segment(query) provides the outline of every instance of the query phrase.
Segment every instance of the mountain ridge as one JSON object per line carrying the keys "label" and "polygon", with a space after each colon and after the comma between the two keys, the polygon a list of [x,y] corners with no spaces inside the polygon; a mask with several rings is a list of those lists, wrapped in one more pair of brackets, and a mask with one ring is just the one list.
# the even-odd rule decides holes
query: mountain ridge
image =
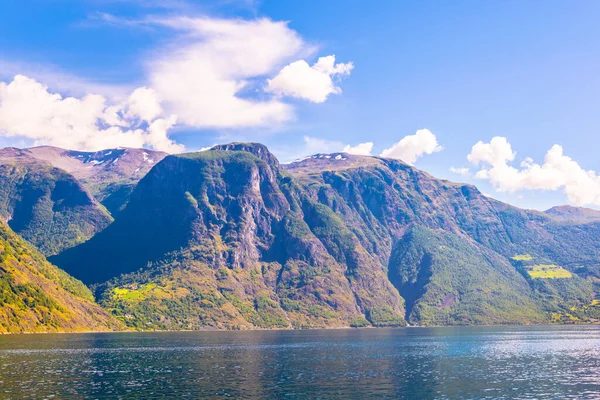
{"label": "mountain ridge", "polygon": [[155,164],[167,156],[167,153],[145,149],[127,148],[122,147],[91,152],[69,150],[51,146],[39,146],[24,149],[10,148],[0,149],[0,163],[15,161],[32,162],[36,161],[48,164],[65,171],[73,176],[101,203],[115,216],[122,209],[135,185]]}
{"label": "mountain ridge", "polygon": [[[136,328],[180,329],[276,327],[397,326],[406,325],[535,323],[558,321],[594,321],[598,319],[595,300],[600,274],[597,260],[599,224],[560,223],[544,213],[519,209],[482,195],[474,186],[440,180],[399,160],[339,154],[313,156],[291,164],[280,164],[264,145],[234,142],[201,152],[169,156],[155,166],[137,185],[127,206],[113,224],[87,242],[50,259],[95,287],[100,303],[118,315],[138,315]],[[82,271],[81,259],[93,259]],[[455,268],[456,264],[465,266],[464,276]],[[463,252],[449,251],[461,247]]]}

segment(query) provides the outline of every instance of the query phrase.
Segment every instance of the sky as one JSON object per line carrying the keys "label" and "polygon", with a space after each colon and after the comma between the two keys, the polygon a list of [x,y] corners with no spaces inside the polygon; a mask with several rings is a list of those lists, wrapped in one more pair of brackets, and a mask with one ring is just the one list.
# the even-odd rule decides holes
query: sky
{"label": "sky", "polygon": [[283,163],[315,153],[345,152],[401,159],[437,177],[474,184],[487,195],[521,207],[543,210],[561,204],[600,208],[600,137],[599,88],[600,2],[594,1],[373,1],[264,1],[240,0],[194,1],[186,0],[8,0],[0,5],[0,146],[23,147],[46,144],[81,150],[96,150],[118,146],[141,147],[171,152],[196,151],[230,141],[254,141],[266,144]]}

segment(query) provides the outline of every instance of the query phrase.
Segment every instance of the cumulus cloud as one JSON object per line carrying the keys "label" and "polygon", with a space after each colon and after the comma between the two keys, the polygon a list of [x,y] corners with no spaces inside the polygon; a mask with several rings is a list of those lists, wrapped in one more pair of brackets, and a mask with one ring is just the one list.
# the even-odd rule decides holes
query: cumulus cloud
{"label": "cumulus cloud", "polygon": [[[325,101],[329,94],[342,91],[333,80],[349,74],[353,67],[352,63],[335,63],[335,56],[322,57],[311,67],[302,60],[315,55],[317,48],[305,42],[287,23],[264,18],[251,20],[172,16],[164,17],[146,17],[139,20],[128,20],[102,13],[100,21],[130,28],[166,28],[169,32],[167,45],[156,48],[144,57],[145,75],[141,78],[145,86],[139,88],[122,86],[102,88],[83,80],[78,81],[63,74],[29,69],[44,80],[28,78],[22,72],[11,82],[1,75],[26,67],[20,64],[0,62],[0,78],[8,81],[1,87],[0,134],[6,137],[25,137],[39,144],[48,144],[79,149],[89,149],[118,145],[136,147],[144,145],[167,151],[182,151],[183,147],[169,139],[167,133],[175,125],[206,129],[273,127],[295,118],[294,108],[284,97],[302,97],[317,102]],[[305,63],[309,71],[301,71],[294,82],[302,88],[298,93],[288,90],[286,74],[294,62]],[[46,84],[60,93],[49,91]]]}
{"label": "cumulus cloud", "polygon": [[374,143],[372,142],[365,142],[359,144],[355,146],[346,145],[342,150],[342,152],[355,155],[364,155],[368,156],[372,154],[371,153]]}
{"label": "cumulus cloud", "polygon": [[128,108],[127,115],[130,117],[138,117],[144,121],[152,121],[162,114],[163,110],[157,95],[153,89],[145,87],[140,87],[133,91],[128,100]]}
{"label": "cumulus cloud", "polygon": [[465,167],[450,167],[449,171],[457,175],[464,176],[469,176],[470,174],[470,169]]}
{"label": "cumulus cloud", "polygon": [[252,21],[199,18],[174,18],[155,22],[186,32],[190,35],[177,44],[177,48],[164,49],[149,60],[149,76],[151,85],[161,96],[169,109],[180,117],[181,122],[195,127],[216,128],[249,127],[280,123],[291,119],[293,115],[292,107],[276,99],[254,100],[242,96],[241,92],[250,88],[250,80],[273,72],[276,66],[303,50],[303,40],[283,22],[276,22],[266,19]]}
{"label": "cumulus cloud", "polygon": [[542,164],[535,163],[531,158],[527,157],[520,163],[518,169],[510,164],[515,160],[516,154],[505,137],[494,137],[489,143],[479,142],[473,146],[471,152],[467,158],[472,164],[481,167],[474,177],[481,179],[489,180],[498,191],[514,193],[520,190],[562,190],[567,196],[570,202],[577,205],[600,205],[600,177],[595,171],[585,170],[575,161],[563,153],[563,148],[559,145],[552,146],[546,154]]}
{"label": "cumulus cloud", "polygon": [[151,89],[139,88],[124,102],[120,104],[107,105],[107,101],[103,96],[91,94],[79,98],[71,97],[63,98],[59,93],[51,93],[47,87],[33,79],[22,75],[17,75],[10,83],[0,82],[0,132],[3,136],[27,138],[33,140],[35,144],[48,144],[77,150],[98,150],[116,146],[139,147],[147,146],[159,150],[174,152],[183,151],[183,146],[177,145],[168,138],[167,132],[176,122],[175,115],[160,117],[162,110],[155,95]]}
{"label": "cumulus cloud", "polygon": [[[314,53],[315,48],[304,42],[297,32],[289,28],[287,22],[279,22],[264,18],[250,21],[204,18],[188,18],[179,17],[149,21],[154,24],[159,24],[187,33],[183,39],[176,41],[176,46],[157,52],[149,61],[149,73],[151,84],[164,101],[168,109],[179,116],[181,122],[195,127],[218,128],[232,128],[266,126],[281,123],[292,119],[294,115],[293,107],[278,96],[248,96],[264,90],[268,93],[291,96],[296,95],[277,86],[277,82],[283,84],[285,79],[278,75],[264,88],[265,79],[275,73],[288,62]],[[336,92],[340,90],[331,82],[331,76],[346,74],[351,68],[351,64],[335,64],[332,56],[322,58],[315,64],[313,73],[297,76],[297,86],[315,88],[313,80],[316,74],[331,84],[324,91]],[[321,91],[317,100],[324,101],[328,94],[323,92],[323,82],[319,81]]]}
{"label": "cumulus cloud", "polygon": [[492,165],[496,165],[505,164],[510,161],[513,161],[517,153],[512,151],[512,147],[505,137],[494,137],[488,144],[480,141],[473,146],[471,152],[467,157],[468,161],[476,165],[478,165],[482,163]]}
{"label": "cumulus cloud", "polygon": [[341,94],[341,89],[336,86],[332,78],[349,75],[353,67],[353,63],[341,63],[335,64],[335,55],[321,57],[312,67],[304,60],[296,61],[286,66],[272,79],[268,79],[267,91],[280,96],[288,96],[305,99],[317,103],[321,103],[327,100],[329,94]]}
{"label": "cumulus cloud", "polygon": [[443,148],[438,142],[436,137],[432,132],[427,129],[419,129],[415,134],[406,136],[389,148],[385,149],[381,154],[382,157],[400,159],[409,164],[414,164],[420,157],[441,151]]}

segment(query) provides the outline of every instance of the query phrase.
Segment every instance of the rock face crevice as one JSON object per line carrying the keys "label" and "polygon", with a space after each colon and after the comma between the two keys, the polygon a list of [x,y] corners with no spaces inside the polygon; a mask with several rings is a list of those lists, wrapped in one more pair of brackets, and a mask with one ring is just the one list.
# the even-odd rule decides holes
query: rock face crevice
{"label": "rock face crevice", "polygon": [[[418,264],[414,276],[405,277],[398,273],[398,268],[394,266],[390,268],[391,272],[389,278],[392,283],[398,290],[401,295],[405,300],[405,319],[410,323],[415,318],[410,318],[416,304],[425,294],[427,290],[426,287],[428,285],[433,274],[432,269],[433,260],[430,254],[425,253]],[[402,259],[402,256],[392,256],[392,259]]]}

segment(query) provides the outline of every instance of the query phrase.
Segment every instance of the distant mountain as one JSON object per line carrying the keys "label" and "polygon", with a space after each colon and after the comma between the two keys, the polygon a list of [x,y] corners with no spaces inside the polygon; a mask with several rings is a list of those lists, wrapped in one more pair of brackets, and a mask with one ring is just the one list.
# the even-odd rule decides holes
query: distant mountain
{"label": "distant mountain", "polygon": [[32,243],[45,255],[56,254],[66,248],[71,247],[88,239],[112,222],[111,216],[86,190],[71,174],[31,157],[16,149],[2,149],[0,153],[0,214],[13,230]]}
{"label": "distant mountain", "polygon": [[544,212],[551,216],[555,219],[570,222],[578,222],[582,223],[589,222],[596,222],[600,221],[600,210],[596,210],[587,208],[579,207],[574,207],[566,205],[564,206],[556,206],[549,209]]}
{"label": "distant mountain", "polygon": [[0,222],[0,333],[15,332],[28,332],[101,331],[124,328],[122,324],[113,318],[95,303],[92,293],[79,281],[69,276],[65,272],[50,264],[30,245],[18,237],[4,222]]}
{"label": "distant mountain", "polygon": [[600,308],[596,293],[600,293],[600,224],[563,221],[544,213],[521,210],[482,195],[475,187],[441,180],[400,161],[339,153],[317,155],[283,166],[260,144],[235,143],[215,147],[208,151],[166,157],[141,180],[132,193],[130,201],[114,223],[87,242],[51,258],[55,263],[85,282],[95,284],[100,303],[131,326],[147,329],[170,329],[367,326],[491,324],[599,321]]}
{"label": "distant mountain", "polygon": [[49,146],[42,146],[25,149],[8,148],[0,150],[0,162],[17,159],[34,159],[43,161],[72,175],[83,184],[96,199],[104,205],[115,216],[125,205],[134,186],[153,166],[165,157],[167,153],[142,149],[122,148],[110,149],[94,152],[85,152],[68,150]]}

